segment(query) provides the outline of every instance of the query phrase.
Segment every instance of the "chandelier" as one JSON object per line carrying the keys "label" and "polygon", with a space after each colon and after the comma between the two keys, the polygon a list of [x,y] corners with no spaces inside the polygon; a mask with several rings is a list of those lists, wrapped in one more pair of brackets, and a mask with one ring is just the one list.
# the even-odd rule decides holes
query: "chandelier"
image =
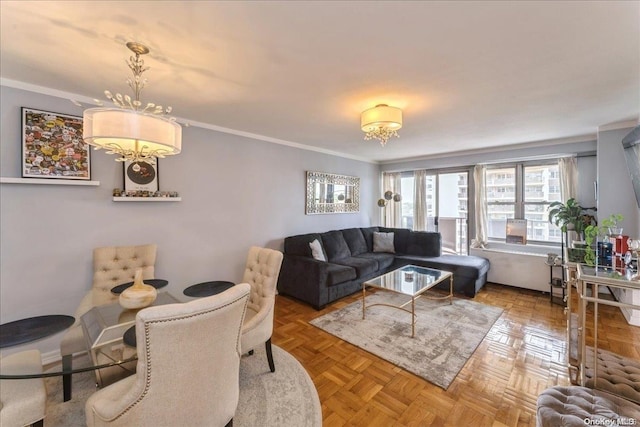
{"label": "chandelier", "polygon": [[153,103],[147,103],[144,108],[139,96],[147,81],[141,75],[150,68],[145,66],[141,55],[149,54],[149,49],[140,43],[129,42],[125,45],[136,55],[130,57],[127,63],[133,74],[133,78],[128,78],[127,83],[134,93],[134,98],[118,93],[114,96],[108,90],[104,92],[106,97],[116,106],[111,108],[96,107],[85,110],[83,114],[84,123],[83,128],[83,140],[97,149],[105,149],[107,154],[115,154],[119,155],[116,161],[144,162],[151,164],[155,164],[157,158],[180,153],[181,149],[182,131],[181,126],[176,122],[175,118],[166,116],[173,110],[168,106],[164,108]]}
{"label": "chandelier", "polygon": [[379,104],[374,107],[364,111],[361,115],[361,128],[365,133],[364,140],[378,139],[383,147],[391,136],[399,137],[397,132],[402,126],[402,109],[389,106],[385,104]]}

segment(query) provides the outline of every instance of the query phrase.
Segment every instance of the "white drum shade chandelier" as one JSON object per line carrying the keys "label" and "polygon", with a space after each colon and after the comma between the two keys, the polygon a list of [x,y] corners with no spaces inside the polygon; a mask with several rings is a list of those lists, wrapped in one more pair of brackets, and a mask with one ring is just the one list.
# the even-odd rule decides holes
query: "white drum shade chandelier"
{"label": "white drum shade chandelier", "polygon": [[402,109],[389,106],[385,104],[379,104],[374,107],[364,111],[361,115],[361,128],[365,133],[364,140],[378,139],[383,147],[391,136],[399,137],[397,132],[402,126]]}
{"label": "white drum shade chandelier", "polygon": [[142,78],[142,74],[150,68],[144,68],[144,61],[140,56],[149,53],[149,49],[144,45],[134,42],[129,42],[125,45],[136,55],[130,57],[127,63],[133,74],[127,81],[134,94],[133,99],[128,95],[123,96],[118,92],[114,97],[109,91],[105,91],[106,96],[116,107],[103,107],[91,108],[84,111],[83,140],[97,149],[105,149],[107,153],[119,155],[116,161],[146,162],[155,165],[156,159],[180,153],[182,138],[182,128],[173,117],[166,116],[171,112],[172,108],[168,106],[164,108],[153,103],[148,103],[143,107],[140,97],[140,93],[148,80]]}

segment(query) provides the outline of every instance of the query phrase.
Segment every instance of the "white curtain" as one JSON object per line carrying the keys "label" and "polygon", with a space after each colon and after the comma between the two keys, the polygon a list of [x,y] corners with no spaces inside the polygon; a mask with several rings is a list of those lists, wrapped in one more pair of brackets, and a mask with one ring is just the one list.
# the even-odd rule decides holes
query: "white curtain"
{"label": "white curtain", "polygon": [[577,194],[577,181],[578,177],[577,162],[577,157],[566,157],[558,159],[560,183],[560,189],[562,201],[565,202],[571,198],[575,198]]}
{"label": "white curtain", "polygon": [[[398,228],[402,226],[402,219],[401,202],[396,202],[390,199],[384,209],[385,212],[384,225],[388,227]],[[383,173],[383,192],[390,191],[394,194],[401,194],[401,173]]]}
{"label": "white curtain", "polygon": [[488,226],[487,211],[486,188],[486,165],[476,165],[474,168],[475,205],[475,237],[471,243],[471,247],[478,248],[484,248],[488,241]]}
{"label": "white curtain", "polygon": [[413,225],[413,230],[418,231],[427,231],[427,211],[426,188],[426,180],[427,174],[426,170],[418,170],[414,172],[414,202]]}

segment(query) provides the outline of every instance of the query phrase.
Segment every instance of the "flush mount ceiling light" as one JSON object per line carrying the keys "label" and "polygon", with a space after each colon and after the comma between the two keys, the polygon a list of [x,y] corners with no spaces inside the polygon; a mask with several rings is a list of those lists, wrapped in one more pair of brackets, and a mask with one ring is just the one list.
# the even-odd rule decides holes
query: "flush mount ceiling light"
{"label": "flush mount ceiling light", "polygon": [[133,74],[133,78],[127,79],[127,83],[134,93],[134,98],[118,93],[114,96],[108,91],[104,92],[106,96],[117,107],[109,108],[98,107],[85,110],[83,116],[84,121],[83,132],[83,140],[97,149],[106,149],[107,154],[115,154],[120,155],[115,161],[147,162],[155,165],[156,159],[180,153],[181,147],[182,129],[173,117],[166,116],[171,112],[172,108],[168,106],[164,108],[153,103],[147,103],[144,107],[140,99],[140,93],[147,82],[141,75],[150,68],[144,66],[144,62],[141,56],[149,53],[149,49],[140,43],[129,42],[125,45],[136,55],[130,57],[127,63]]}
{"label": "flush mount ceiling light", "polygon": [[364,140],[378,139],[383,147],[391,136],[399,137],[397,132],[402,126],[402,109],[389,106],[385,104],[380,104],[372,108],[364,111],[361,115],[361,128],[365,133]]}

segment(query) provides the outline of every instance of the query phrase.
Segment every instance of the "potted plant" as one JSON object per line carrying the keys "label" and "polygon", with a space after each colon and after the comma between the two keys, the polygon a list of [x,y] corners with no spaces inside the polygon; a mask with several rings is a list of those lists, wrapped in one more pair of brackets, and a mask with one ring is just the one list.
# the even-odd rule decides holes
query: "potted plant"
{"label": "potted plant", "polygon": [[559,227],[563,232],[570,231],[575,231],[581,238],[583,234],[585,226],[585,222],[583,219],[583,209],[574,198],[571,198],[565,203],[559,201],[553,202],[549,205],[548,214],[549,222]]}

